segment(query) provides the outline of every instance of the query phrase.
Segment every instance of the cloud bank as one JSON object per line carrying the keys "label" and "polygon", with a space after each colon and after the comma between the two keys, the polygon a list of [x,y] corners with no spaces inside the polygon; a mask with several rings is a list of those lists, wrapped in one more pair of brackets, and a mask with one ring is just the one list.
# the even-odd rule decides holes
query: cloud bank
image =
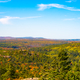
{"label": "cloud bank", "polygon": [[4,18],[0,18],[0,23],[5,24],[10,24],[10,20],[15,19],[29,19],[38,18],[42,16],[38,16],[26,17],[21,17],[23,18],[19,17],[15,17],[5,16]]}
{"label": "cloud bank", "polygon": [[38,4],[39,9],[37,10],[42,10],[49,9],[53,7],[57,8],[64,9],[72,11],[80,11],[80,9],[76,9],[73,7],[68,7],[64,5],[58,4]]}
{"label": "cloud bank", "polygon": [[19,17],[15,17],[5,16],[5,18],[1,18],[0,21],[2,24],[9,24],[10,23],[9,20],[12,19],[19,19]]}

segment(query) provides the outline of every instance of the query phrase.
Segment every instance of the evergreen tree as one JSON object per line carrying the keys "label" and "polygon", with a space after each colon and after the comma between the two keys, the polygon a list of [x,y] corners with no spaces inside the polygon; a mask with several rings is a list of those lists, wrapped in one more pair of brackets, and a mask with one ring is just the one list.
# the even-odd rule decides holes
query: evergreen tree
{"label": "evergreen tree", "polygon": [[68,53],[63,50],[61,50],[58,54],[58,58],[56,60],[54,57],[53,61],[52,66],[53,64],[52,69],[52,71],[50,73],[48,77],[48,80],[66,80],[66,75],[70,70],[70,65],[71,61],[68,61],[68,57],[69,58],[67,54]]}
{"label": "evergreen tree", "polygon": [[68,61],[68,57],[69,58],[67,54],[68,53],[63,50],[61,50],[58,55],[59,63],[58,62],[59,73],[67,73],[70,69],[70,65],[71,61]]}
{"label": "evergreen tree", "polygon": [[8,69],[7,67],[7,72],[6,73],[2,75],[2,78],[5,80],[9,78],[12,79],[18,78],[16,77],[19,76],[15,73],[15,69],[12,63],[10,63]]}

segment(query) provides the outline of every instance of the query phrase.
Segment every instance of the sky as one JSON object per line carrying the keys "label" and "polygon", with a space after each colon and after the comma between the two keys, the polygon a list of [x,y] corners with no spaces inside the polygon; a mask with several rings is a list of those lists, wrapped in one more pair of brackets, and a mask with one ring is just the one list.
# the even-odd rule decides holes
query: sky
{"label": "sky", "polygon": [[0,36],[6,37],[4,36],[19,37],[42,37],[50,39],[80,39],[80,0],[0,0]]}

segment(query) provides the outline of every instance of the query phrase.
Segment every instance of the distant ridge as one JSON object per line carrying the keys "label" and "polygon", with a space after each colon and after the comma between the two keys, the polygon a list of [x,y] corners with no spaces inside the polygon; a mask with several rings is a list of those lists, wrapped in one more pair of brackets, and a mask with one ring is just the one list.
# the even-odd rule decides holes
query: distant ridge
{"label": "distant ridge", "polygon": [[4,40],[11,39],[46,39],[42,37],[34,37],[36,38],[32,37],[0,37],[0,40]]}
{"label": "distant ridge", "polygon": [[14,39],[14,37],[0,37],[0,40],[10,39]]}
{"label": "distant ridge", "polygon": [[45,39],[42,37],[19,37],[17,38],[24,39]]}
{"label": "distant ridge", "polygon": [[69,41],[80,41],[80,39],[48,39],[41,37],[0,37],[0,40],[4,40],[11,39],[41,39],[52,40],[56,40]]}
{"label": "distant ridge", "polygon": [[80,41],[80,39],[63,39],[61,40],[68,41]]}

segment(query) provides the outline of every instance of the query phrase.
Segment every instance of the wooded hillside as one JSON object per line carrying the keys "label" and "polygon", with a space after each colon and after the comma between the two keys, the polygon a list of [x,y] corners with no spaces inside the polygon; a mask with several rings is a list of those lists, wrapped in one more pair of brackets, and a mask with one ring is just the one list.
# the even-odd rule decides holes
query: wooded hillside
{"label": "wooded hillside", "polygon": [[[31,40],[33,41],[27,40],[1,40],[0,43],[0,80],[16,79],[31,78],[36,77],[41,79],[42,80],[80,80],[80,43],[78,42],[74,42],[60,41],[56,41],[40,40]],[[30,45],[36,45],[34,47],[28,47]],[[35,47],[37,45],[39,46]],[[28,46],[26,46],[27,44]],[[42,46],[43,45],[45,46]],[[12,47],[13,46],[15,47]]]}

